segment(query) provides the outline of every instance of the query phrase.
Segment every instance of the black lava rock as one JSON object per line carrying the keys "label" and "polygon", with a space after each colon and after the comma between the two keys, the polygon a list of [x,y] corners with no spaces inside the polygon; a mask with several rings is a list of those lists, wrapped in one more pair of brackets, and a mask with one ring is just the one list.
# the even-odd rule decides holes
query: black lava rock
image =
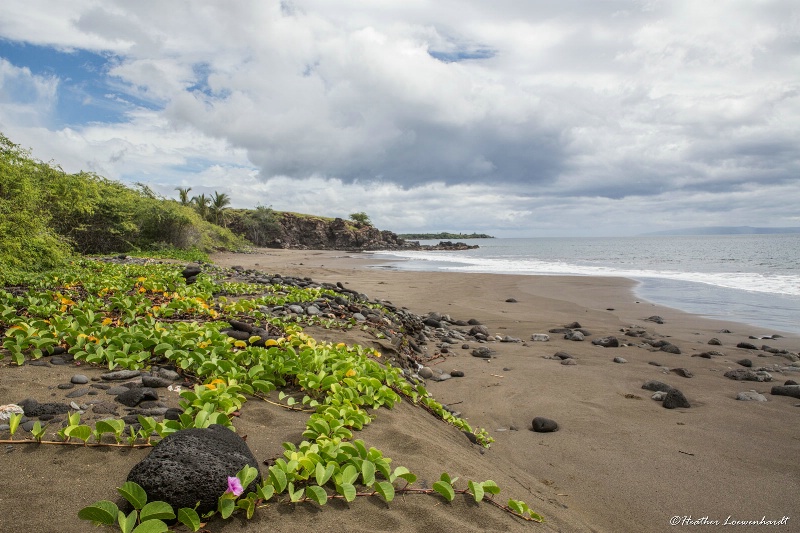
{"label": "black lava rock", "polygon": [[190,278],[195,277],[203,271],[199,266],[193,265],[187,265],[181,273],[182,276],[187,279]]}
{"label": "black lava rock", "polygon": [[690,404],[682,392],[677,389],[672,388],[667,394],[663,401],[663,407],[668,409],[681,408],[689,408]]}
{"label": "black lava rock", "polygon": [[666,344],[662,346],[661,345],[660,351],[661,351],[674,354],[681,354],[681,350],[676,346],[672,344]]}
{"label": "black lava rock", "polygon": [[492,354],[491,355],[491,350],[485,347],[480,347],[475,349],[471,352],[472,356],[482,358],[491,358]]}
{"label": "black lava rock", "polygon": [[674,388],[662,382],[655,380],[650,380],[642,385],[642,389],[648,390],[656,392],[670,392]]}
{"label": "black lava rock", "polygon": [[[231,430],[216,424],[202,429],[195,428],[179,431],[166,437],[139,463],[128,473],[127,480],[138,483],[147,493],[150,500],[167,502],[175,509],[186,507],[194,508],[198,501],[197,513],[203,514],[216,509],[218,499],[227,489],[227,478],[235,475],[246,464],[258,469],[258,463],[244,440]],[[255,490],[261,479],[260,475],[245,489],[245,493]]]}
{"label": "black lava rock", "polygon": [[773,386],[771,390],[771,394],[774,395],[788,396],[800,399],[800,386],[796,385],[791,385],[789,386]]}
{"label": "black lava rock", "polygon": [[145,375],[142,378],[142,383],[144,387],[158,388],[162,388],[167,387],[172,384],[172,381],[170,380],[155,376]]}
{"label": "black lava rock", "polygon": [[133,388],[116,396],[115,400],[126,406],[131,407],[135,407],[141,403],[148,400],[159,400],[158,395],[154,390],[144,387],[142,388]]}
{"label": "black lava rock", "polygon": [[26,417],[39,417],[43,415],[55,415],[64,414],[70,411],[70,405],[63,403],[57,403],[53,402],[49,403],[40,403],[34,399],[28,398],[17,403],[22,408]]}
{"label": "black lava rock", "polygon": [[607,336],[609,337],[604,337],[592,340],[592,344],[607,348],[612,347],[619,347],[619,342],[617,338],[613,336]]}
{"label": "black lava rock", "polygon": [[543,417],[535,417],[532,422],[532,427],[533,431],[538,432],[553,432],[558,430],[558,424],[553,420]]}

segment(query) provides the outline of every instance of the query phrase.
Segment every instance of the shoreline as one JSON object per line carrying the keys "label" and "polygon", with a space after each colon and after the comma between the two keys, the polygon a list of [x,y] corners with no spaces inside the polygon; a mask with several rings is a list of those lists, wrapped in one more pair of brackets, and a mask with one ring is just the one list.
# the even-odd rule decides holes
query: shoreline
{"label": "shoreline", "polygon": [[[770,387],[792,377],[800,381],[800,372],[776,373],[774,383],[740,382],[723,377],[724,372],[741,367],[735,361],[749,357],[757,365],[791,363],[735,347],[739,342],[768,333],[762,328],[730,321],[709,319],[635,298],[633,279],[578,276],[541,276],[400,271],[365,267],[365,256],[336,252],[269,250],[260,255],[223,254],[214,258],[216,264],[290,272],[320,281],[342,281],[373,298],[385,299],[421,315],[433,310],[460,318],[477,317],[494,332],[526,339],[576,320],[595,334],[585,342],[571,342],[551,334],[551,342],[503,346],[505,353],[487,363],[459,352],[442,364],[462,368],[468,377],[429,384],[428,390],[443,403],[463,402],[458,406],[473,426],[485,427],[496,440],[485,456],[494,457],[496,469],[516,471],[548,505],[538,509],[544,516],[582,525],[575,531],[680,531],[667,522],[673,516],[753,516],[790,515],[795,506],[792,495],[799,489],[794,451],[800,438],[791,421],[800,421],[797,399],[769,395]],[[625,339],[620,330],[635,324],[680,346],[681,356],[632,346],[608,350],[590,344],[591,338],[612,334]],[[649,398],[652,393],[641,388],[647,380],[661,380],[684,391],[692,408],[668,410]],[[541,415],[556,420],[562,428],[550,435],[530,432],[531,418]],[[788,334],[783,338],[761,342],[798,352],[800,336]],[[753,389],[767,396],[767,403],[735,401],[736,394]],[[577,366],[562,366],[550,358],[559,350],[569,351],[578,361]],[[716,348],[726,355],[709,359],[691,356]],[[688,380],[669,371],[674,367],[688,368],[694,375]],[[747,485],[747,503],[734,487]],[[652,315],[662,316],[663,325],[645,320]],[[708,346],[709,339],[719,337],[723,346]],[[624,356],[628,364],[612,363],[613,356]]]}
{"label": "shoreline", "polygon": [[[792,318],[800,315],[800,295],[796,294],[796,287],[787,286],[785,282],[768,281],[771,277],[745,272],[716,273],[703,270],[675,271],[663,269],[653,265],[626,270],[623,265],[621,270],[609,266],[593,268],[566,260],[563,264],[544,263],[540,272],[535,264],[525,268],[526,256],[511,257],[508,271],[497,270],[505,267],[504,259],[495,264],[493,254],[465,255],[462,260],[445,253],[441,256],[430,254],[421,257],[388,251],[373,253],[394,263],[396,270],[462,273],[481,273],[503,275],[530,275],[535,276],[566,275],[598,277],[622,277],[638,282],[635,294],[641,299],[712,319],[744,323],[764,329],[773,329],[790,334],[800,335],[800,325]],[[776,274],[775,279],[786,277]],[[590,248],[587,253],[594,253]]]}

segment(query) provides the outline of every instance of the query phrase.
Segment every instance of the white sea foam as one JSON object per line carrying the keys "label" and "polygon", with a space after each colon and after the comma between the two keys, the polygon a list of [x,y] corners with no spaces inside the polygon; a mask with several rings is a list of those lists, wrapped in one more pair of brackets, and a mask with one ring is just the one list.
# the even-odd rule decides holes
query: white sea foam
{"label": "white sea foam", "polygon": [[544,275],[577,275],[623,277],[634,279],[655,278],[698,283],[731,289],[763,293],[800,296],[800,275],[747,272],[705,272],[670,270],[628,268],[603,265],[583,265],[560,261],[544,261],[528,258],[479,257],[463,254],[417,251],[376,252],[415,263],[417,267],[409,267],[419,270],[433,270],[459,272]]}

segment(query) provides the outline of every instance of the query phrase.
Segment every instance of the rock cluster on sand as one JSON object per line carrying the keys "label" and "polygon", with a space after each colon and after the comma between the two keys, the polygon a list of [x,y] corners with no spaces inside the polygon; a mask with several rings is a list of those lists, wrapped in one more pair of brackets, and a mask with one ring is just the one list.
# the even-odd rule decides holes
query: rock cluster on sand
{"label": "rock cluster on sand", "polygon": [[683,408],[689,408],[691,405],[683,393],[679,390],[665,383],[655,380],[650,380],[642,385],[642,389],[659,392],[663,394],[653,396],[654,400],[662,401],[662,406],[668,409]]}

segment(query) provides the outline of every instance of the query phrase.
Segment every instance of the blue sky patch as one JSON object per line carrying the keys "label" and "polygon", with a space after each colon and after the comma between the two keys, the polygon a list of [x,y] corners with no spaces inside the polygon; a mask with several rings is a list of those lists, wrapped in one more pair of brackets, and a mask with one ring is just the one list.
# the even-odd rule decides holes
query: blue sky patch
{"label": "blue sky patch", "polygon": [[[21,43],[0,39],[0,56],[18,68],[26,67],[36,76],[57,78],[59,82],[56,106],[54,112],[52,127],[79,126],[83,124],[96,122],[107,123],[117,123],[125,121],[125,113],[137,107],[153,107],[147,103],[118,90],[119,82],[116,88],[108,82],[108,70],[115,65],[119,58],[111,54],[103,54],[77,49],[69,51],[59,50],[55,48]],[[12,95],[18,101],[24,101],[25,95]]]}
{"label": "blue sky patch", "polygon": [[496,55],[496,51],[486,48],[477,48],[479,49],[467,50],[463,49],[452,51],[441,51],[429,50],[428,53],[437,60],[447,63],[458,62],[467,60],[482,59],[490,59]]}

